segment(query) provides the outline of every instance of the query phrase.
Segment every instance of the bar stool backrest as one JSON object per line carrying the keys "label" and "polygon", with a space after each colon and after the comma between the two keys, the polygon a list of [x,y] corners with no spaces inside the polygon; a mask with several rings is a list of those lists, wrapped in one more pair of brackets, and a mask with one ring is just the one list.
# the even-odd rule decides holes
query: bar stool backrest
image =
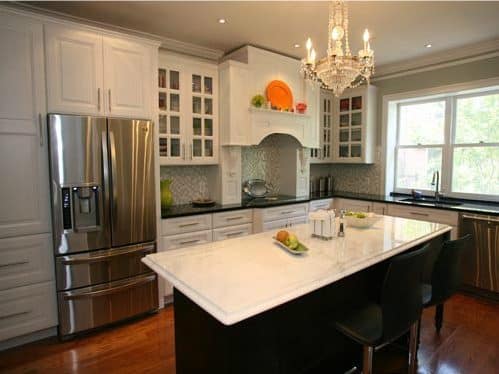
{"label": "bar stool backrest", "polygon": [[421,288],[422,274],[424,262],[430,246],[427,244],[420,249],[394,257],[390,263],[382,287],[380,300],[381,302],[383,325],[383,333],[382,342],[388,342],[397,338],[409,330],[410,326],[420,319],[422,308],[422,301]]}
{"label": "bar stool backrest", "polygon": [[431,280],[432,292],[431,304],[438,304],[443,302],[456,292],[461,283],[462,272],[461,271],[461,261],[465,250],[471,246],[472,242],[472,236],[468,234],[461,238],[444,242],[433,267]]}

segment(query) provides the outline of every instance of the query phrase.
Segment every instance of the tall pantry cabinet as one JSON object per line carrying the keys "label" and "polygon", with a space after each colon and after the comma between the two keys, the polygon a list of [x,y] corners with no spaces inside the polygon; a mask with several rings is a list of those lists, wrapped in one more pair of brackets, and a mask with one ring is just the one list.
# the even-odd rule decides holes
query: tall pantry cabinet
{"label": "tall pantry cabinet", "polygon": [[56,326],[57,318],[50,218],[47,137],[45,122],[46,114],[43,39],[43,25],[35,19],[11,13],[0,8],[0,126],[0,148],[2,152],[0,159],[0,173],[2,180],[0,189],[0,345],[11,338]]}

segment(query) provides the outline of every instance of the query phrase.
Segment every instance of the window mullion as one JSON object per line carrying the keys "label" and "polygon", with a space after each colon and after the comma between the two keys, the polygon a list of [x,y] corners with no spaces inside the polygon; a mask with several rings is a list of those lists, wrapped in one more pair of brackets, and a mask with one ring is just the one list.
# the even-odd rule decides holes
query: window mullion
{"label": "window mullion", "polygon": [[442,152],[441,189],[442,192],[447,193],[451,192],[452,174],[453,150],[453,145],[456,109],[455,101],[455,97],[447,97],[446,100],[445,121],[444,128],[445,133],[444,136],[444,143]]}

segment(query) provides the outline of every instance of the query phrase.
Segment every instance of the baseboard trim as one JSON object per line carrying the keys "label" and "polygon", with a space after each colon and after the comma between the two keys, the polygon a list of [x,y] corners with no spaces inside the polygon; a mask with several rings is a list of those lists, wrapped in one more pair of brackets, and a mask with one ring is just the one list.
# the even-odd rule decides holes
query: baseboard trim
{"label": "baseboard trim", "polygon": [[0,342],[0,351],[6,350],[12,348],[30,343],[36,341],[50,337],[57,336],[57,327],[52,327],[47,329],[42,330],[32,333],[16,337]]}

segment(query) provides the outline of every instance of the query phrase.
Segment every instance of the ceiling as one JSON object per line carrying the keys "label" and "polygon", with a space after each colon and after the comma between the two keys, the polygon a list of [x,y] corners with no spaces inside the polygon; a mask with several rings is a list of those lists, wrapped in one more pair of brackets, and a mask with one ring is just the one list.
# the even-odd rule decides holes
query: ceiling
{"label": "ceiling", "polygon": [[[289,2],[277,1],[271,2],[265,1],[243,2],[230,1],[220,2],[200,1],[136,2],[88,2],[80,1],[72,2],[62,1],[58,2],[30,2],[31,5],[91,20],[110,24],[202,46],[208,48],[228,52],[242,45],[252,44],[300,58],[305,55],[305,41],[310,35],[320,58],[325,54],[327,39],[328,2],[314,1]],[[499,2],[477,2],[443,1],[439,2],[401,1],[356,1],[349,2],[350,20],[350,37],[352,50],[357,51],[361,46],[363,30],[367,27],[373,36],[372,44],[378,66],[411,59],[482,41],[499,38]],[[227,24],[218,24],[218,18],[227,18]],[[299,43],[301,48],[295,48],[294,43]],[[425,47],[430,42],[433,48]]]}

